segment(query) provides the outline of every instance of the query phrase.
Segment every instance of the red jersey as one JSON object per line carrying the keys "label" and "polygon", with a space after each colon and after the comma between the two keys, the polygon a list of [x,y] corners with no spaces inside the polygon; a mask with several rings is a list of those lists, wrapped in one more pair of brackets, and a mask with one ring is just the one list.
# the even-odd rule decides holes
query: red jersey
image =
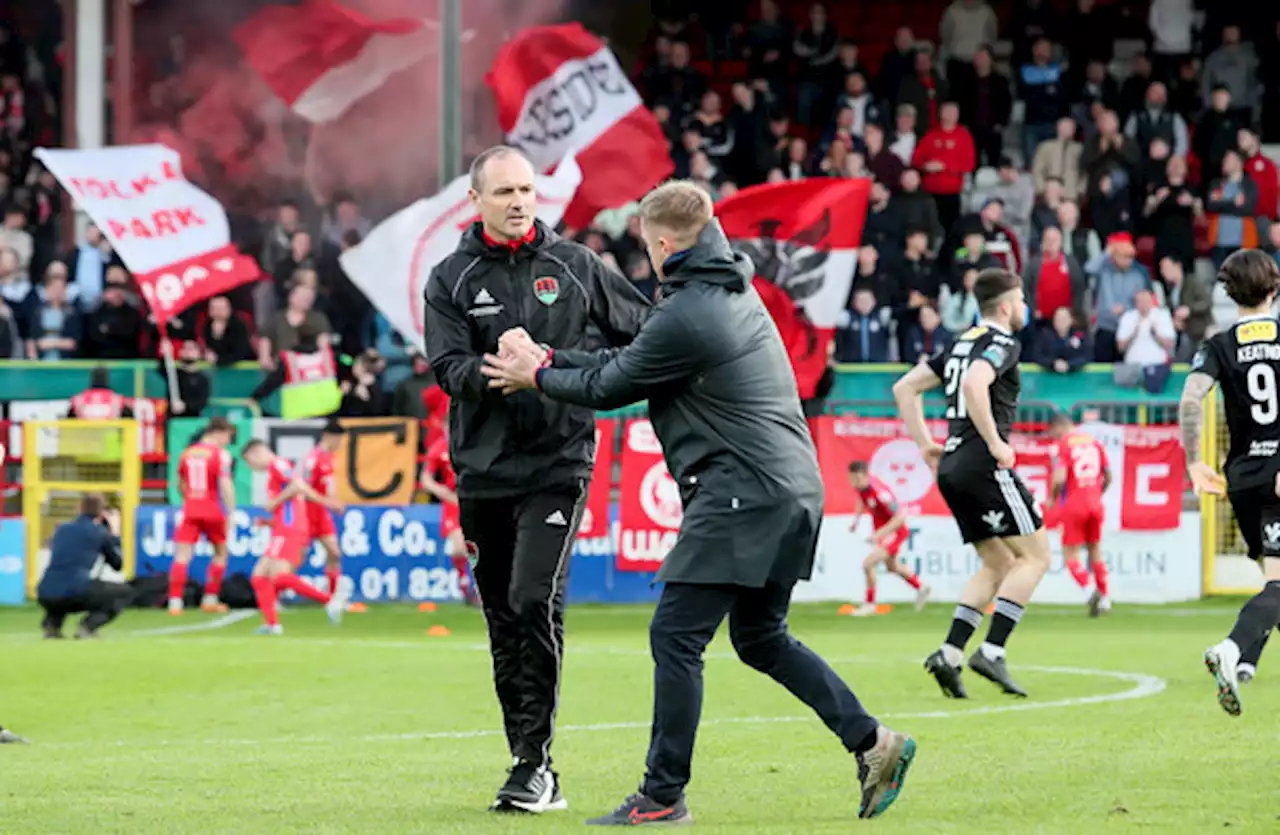
{"label": "red jersey", "polygon": [[[305,524],[305,497],[298,495],[278,505],[272,515],[273,526],[279,529],[291,529]],[[292,482],[296,476],[294,466],[284,458],[276,457],[268,468],[268,498],[273,499],[280,495]]]}
{"label": "red jersey", "polygon": [[178,465],[179,486],[183,499],[183,514],[185,518],[212,520],[225,520],[229,511],[222,503],[219,485],[222,478],[231,476],[232,464],[230,454],[224,449],[212,444],[200,442],[191,446],[181,454]]}
{"label": "red jersey", "polygon": [[1099,442],[1088,434],[1073,431],[1059,441],[1057,449],[1057,466],[1065,470],[1066,478],[1064,489],[1066,501],[1071,504],[1095,506],[1101,506],[1103,491],[1103,475],[1109,466],[1105,450]]}
{"label": "red jersey", "polygon": [[449,448],[447,439],[440,437],[429,446],[425,463],[428,470],[435,477],[437,481],[450,490],[456,492],[456,475],[449,456]]}
{"label": "red jersey", "polygon": [[[303,477],[307,484],[319,494],[328,498],[332,498],[336,496],[335,472],[333,454],[317,446],[307,456],[304,460],[302,471]],[[308,506],[323,507],[323,506],[307,501]]]}
{"label": "red jersey", "polygon": [[871,477],[866,488],[858,491],[863,507],[871,515],[875,529],[881,528],[890,521],[897,512],[898,508],[896,498],[888,487],[878,479]]}

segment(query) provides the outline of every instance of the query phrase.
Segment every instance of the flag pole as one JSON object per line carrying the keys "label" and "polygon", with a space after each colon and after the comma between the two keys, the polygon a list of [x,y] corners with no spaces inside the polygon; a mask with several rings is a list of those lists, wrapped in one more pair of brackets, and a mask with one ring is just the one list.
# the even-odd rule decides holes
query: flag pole
{"label": "flag pole", "polygon": [[164,363],[168,386],[171,414],[177,415],[181,412],[177,407],[182,404],[174,356],[175,352],[173,345],[167,333],[167,323],[161,319],[157,324],[161,342],[161,352]]}

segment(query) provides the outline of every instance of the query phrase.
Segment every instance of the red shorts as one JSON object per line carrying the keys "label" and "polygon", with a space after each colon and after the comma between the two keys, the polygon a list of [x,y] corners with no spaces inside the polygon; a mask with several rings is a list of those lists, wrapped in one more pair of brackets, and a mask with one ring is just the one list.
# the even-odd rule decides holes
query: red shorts
{"label": "red shorts", "polygon": [[310,544],[310,537],[305,533],[300,533],[296,530],[287,528],[273,527],[271,540],[264,555],[265,558],[287,561],[296,568],[301,564],[307,548]]}
{"label": "red shorts", "polygon": [[1102,505],[1092,504],[1074,506],[1069,503],[1061,511],[1062,529],[1062,546],[1075,547],[1100,542],[1105,513]]}
{"label": "red shorts", "polygon": [[208,519],[183,517],[174,534],[174,543],[182,545],[196,545],[202,536],[215,546],[219,546],[225,544],[227,537],[227,527],[228,523],[226,519]]}
{"label": "red shorts", "polygon": [[880,538],[877,543],[886,553],[889,558],[896,558],[904,544],[909,540],[910,534],[910,530],[905,525],[896,532]]}
{"label": "red shorts", "polygon": [[441,523],[441,534],[442,538],[446,539],[455,531],[460,530],[460,516],[458,506],[449,504],[442,505]]}
{"label": "red shorts", "polygon": [[337,530],[333,515],[328,508],[318,505],[308,506],[307,513],[307,521],[310,534],[313,539],[319,539],[329,536],[337,536]]}

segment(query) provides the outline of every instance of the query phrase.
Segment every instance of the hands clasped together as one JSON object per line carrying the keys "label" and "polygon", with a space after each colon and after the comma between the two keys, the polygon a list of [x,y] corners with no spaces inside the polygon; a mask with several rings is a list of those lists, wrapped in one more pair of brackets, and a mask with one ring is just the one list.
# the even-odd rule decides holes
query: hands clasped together
{"label": "hands clasped together", "polygon": [[547,363],[548,351],[536,343],[523,328],[515,328],[505,332],[499,339],[499,355],[485,354],[481,373],[490,379],[489,387],[501,390],[505,396],[521,390],[535,388],[537,371]]}

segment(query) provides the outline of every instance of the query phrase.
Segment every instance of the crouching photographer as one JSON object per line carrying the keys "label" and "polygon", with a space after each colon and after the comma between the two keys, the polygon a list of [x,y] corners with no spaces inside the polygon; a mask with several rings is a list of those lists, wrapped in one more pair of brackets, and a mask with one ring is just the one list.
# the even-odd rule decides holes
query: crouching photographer
{"label": "crouching photographer", "polygon": [[37,589],[38,604],[46,611],[42,624],[45,638],[61,639],[64,620],[69,614],[86,613],[79,626],[75,638],[95,638],[99,629],[116,618],[130,602],[133,593],[128,585],[95,579],[94,572],[100,558],[118,572],[123,566],[120,538],[121,520],[119,510],[107,507],[102,494],[87,494],[81,499],[80,514],[76,519],[58,526],[51,540],[49,563]]}

